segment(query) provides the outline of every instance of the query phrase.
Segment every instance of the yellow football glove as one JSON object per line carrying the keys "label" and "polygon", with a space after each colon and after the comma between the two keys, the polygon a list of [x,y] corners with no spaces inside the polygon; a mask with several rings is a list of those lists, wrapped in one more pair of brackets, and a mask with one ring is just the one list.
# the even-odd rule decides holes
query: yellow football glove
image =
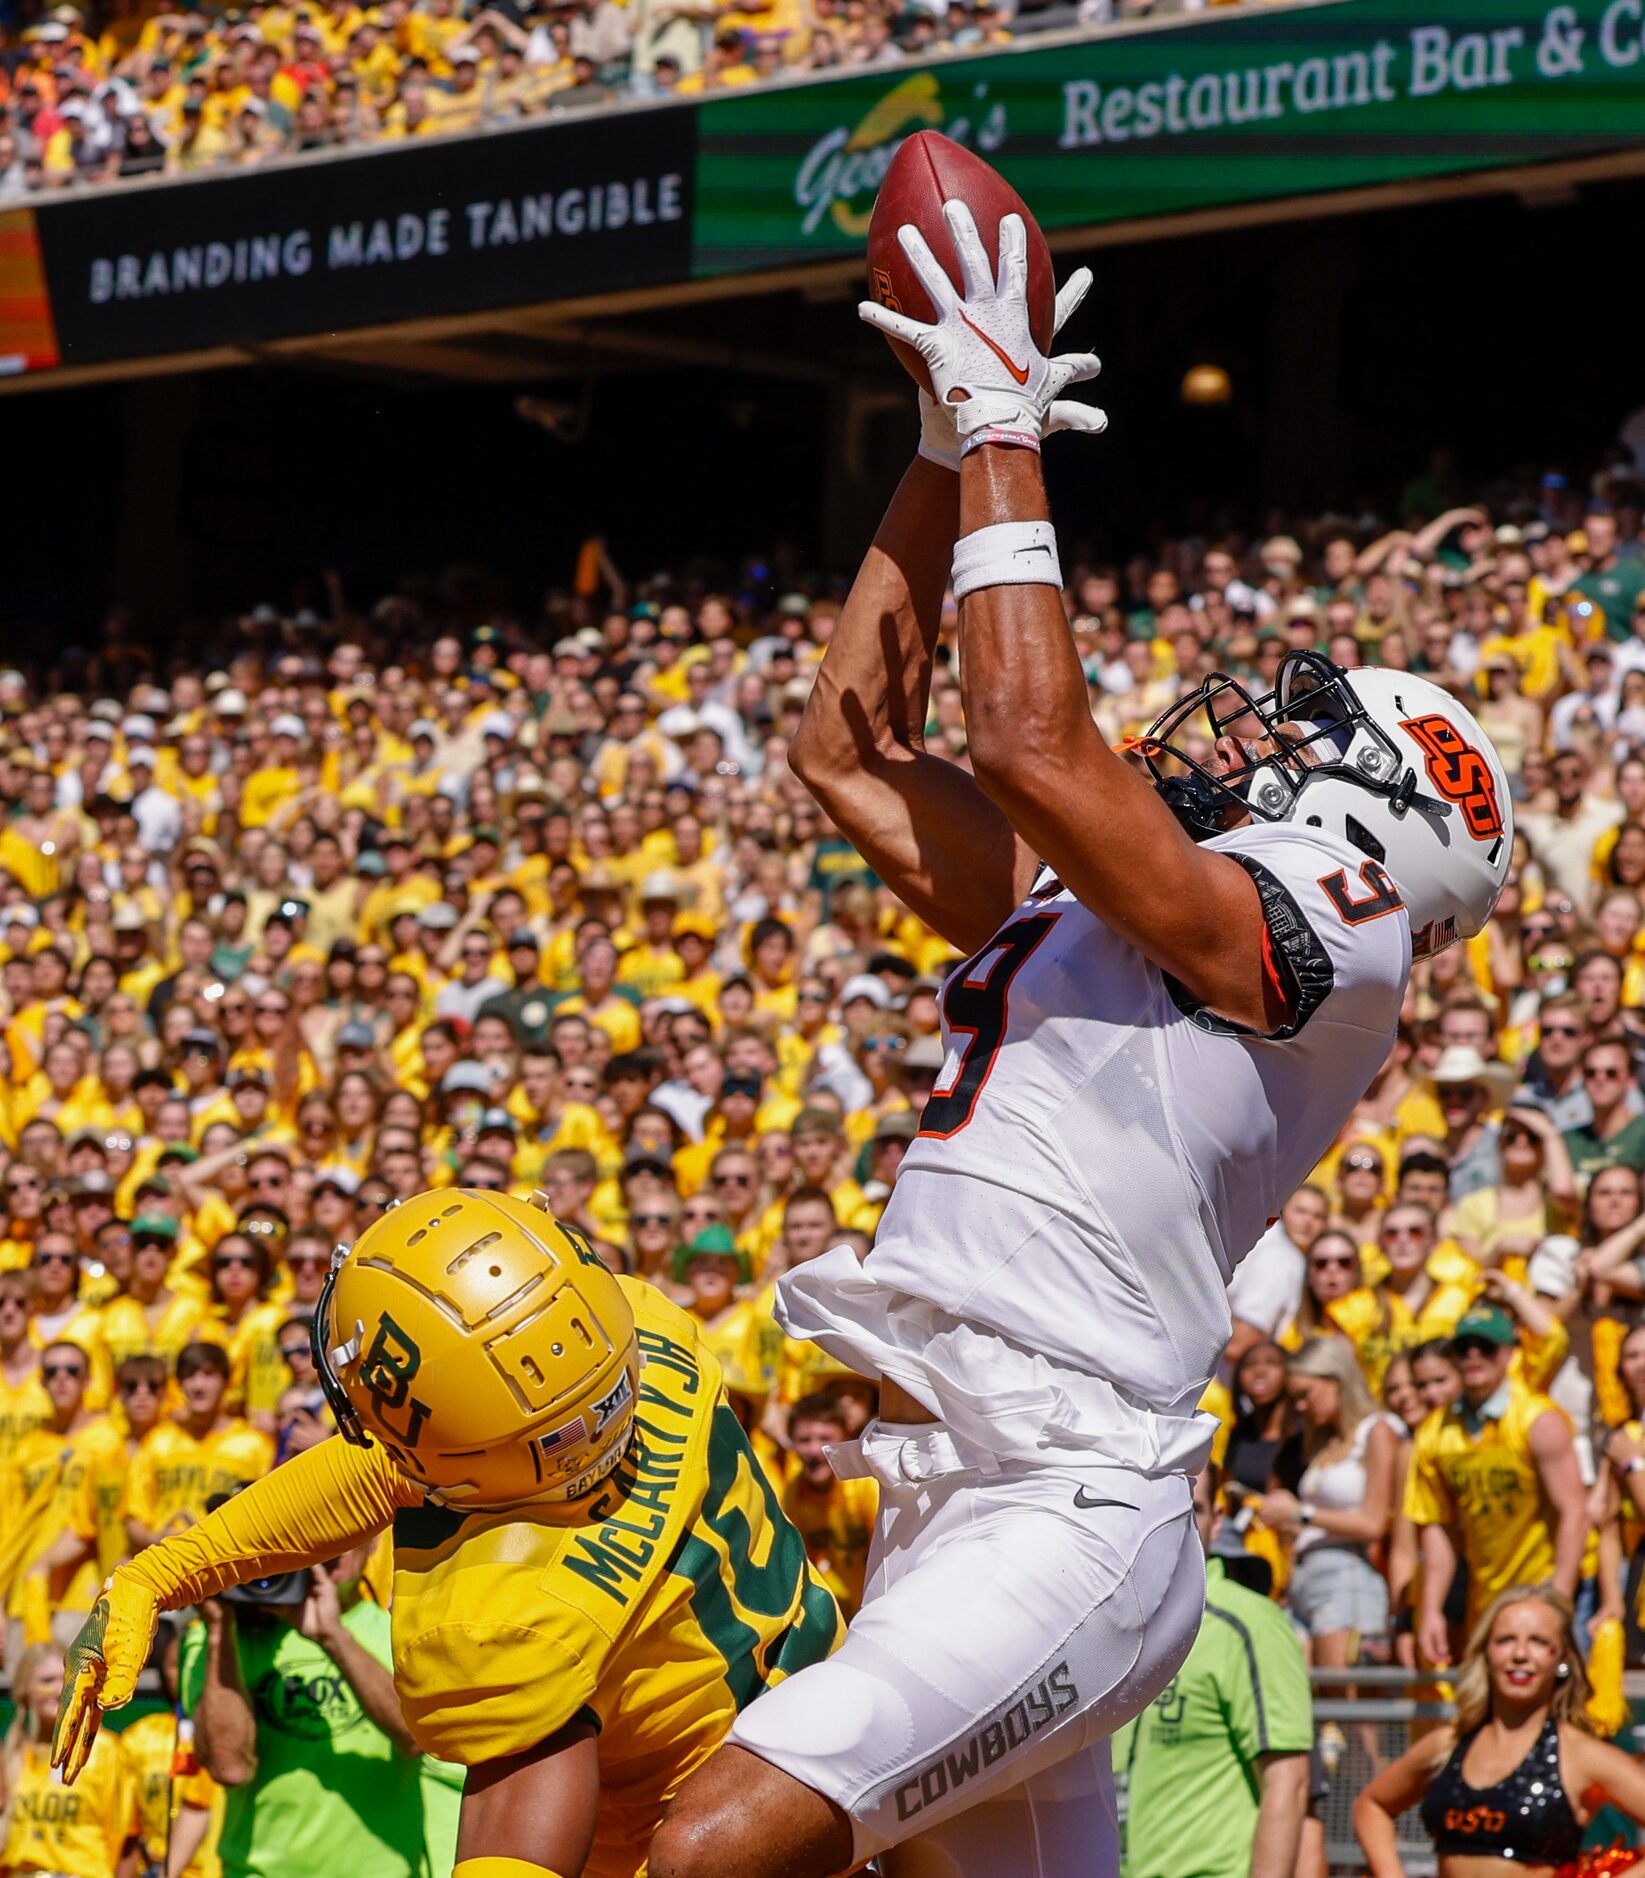
{"label": "yellow football glove", "polygon": [[104,1713],[129,1703],[153,1642],[158,1620],[158,1606],[153,1590],[119,1570],[109,1579],[65,1657],[66,1674],[53,1741],[52,1766],[62,1768],[64,1783],[72,1785],[89,1757]]}

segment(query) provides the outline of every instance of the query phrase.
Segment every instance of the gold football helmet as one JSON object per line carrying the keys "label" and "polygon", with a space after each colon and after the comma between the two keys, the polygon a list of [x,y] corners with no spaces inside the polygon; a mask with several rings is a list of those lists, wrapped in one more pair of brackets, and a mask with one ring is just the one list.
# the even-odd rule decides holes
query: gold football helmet
{"label": "gold football helmet", "polygon": [[640,1379],[634,1315],[622,1289],[582,1233],[533,1205],[499,1193],[447,1189],[424,1193],[388,1210],[351,1249],[339,1248],[315,1311],[313,1338],[318,1372],[341,1433],[357,1445],[379,1440],[398,1467],[444,1505],[489,1509],[578,1498],[617,1467],[631,1434]]}

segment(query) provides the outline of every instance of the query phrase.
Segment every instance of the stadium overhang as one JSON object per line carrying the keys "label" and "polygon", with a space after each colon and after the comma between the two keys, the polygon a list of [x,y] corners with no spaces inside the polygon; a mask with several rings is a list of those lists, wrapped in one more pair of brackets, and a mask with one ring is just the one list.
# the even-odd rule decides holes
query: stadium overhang
{"label": "stadium overhang", "polygon": [[827,378],[837,364],[772,343],[771,321],[714,317],[715,304],[756,296],[846,300],[857,292],[873,192],[902,136],[935,126],[981,150],[1016,183],[1061,251],[1171,238],[1209,230],[1507,192],[1538,199],[1645,172],[1645,9],[1640,0],[1308,0],[1282,8],[1260,1],[1090,34],[1042,36],[997,52],[547,120],[466,136],[373,147],[241,172],[90,190],[0,212],[0,390],[286,360],[410,381],[528,382],[692,362],[787,378]]}

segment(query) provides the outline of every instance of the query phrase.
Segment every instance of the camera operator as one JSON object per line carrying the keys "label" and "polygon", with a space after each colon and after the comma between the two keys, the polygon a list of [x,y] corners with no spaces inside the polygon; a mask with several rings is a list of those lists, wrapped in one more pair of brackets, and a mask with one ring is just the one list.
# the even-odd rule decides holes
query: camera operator
{"label": "camera operator", "polygon": [[426,1871],[419,1755],[402,1716],[391,1673],[389,1613],[360,1596],[359,1580],[370,1551],[362,1546],[315,1570],[256,1581],[205,1603],[183,1642],[182,1701],[193,1717],[200,1765],[229,1791],[219,1850],[225,1878],[311,1878],[316,1871],[347,1872],[350,1878],[423,1878]]}

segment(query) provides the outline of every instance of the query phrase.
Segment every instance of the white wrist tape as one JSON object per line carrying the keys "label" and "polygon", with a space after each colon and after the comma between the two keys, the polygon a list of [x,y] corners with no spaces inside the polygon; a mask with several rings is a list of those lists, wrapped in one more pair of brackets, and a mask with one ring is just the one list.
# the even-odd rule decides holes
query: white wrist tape
{"label": "white wrist tape", "polygon": [[956,543],[952,568],[952,590],[957,601],[976,589],[1000,585],[1041,584],[1060,589],[1063,585],[1054,527],[1048,520],[997,523],[964,536]]}

